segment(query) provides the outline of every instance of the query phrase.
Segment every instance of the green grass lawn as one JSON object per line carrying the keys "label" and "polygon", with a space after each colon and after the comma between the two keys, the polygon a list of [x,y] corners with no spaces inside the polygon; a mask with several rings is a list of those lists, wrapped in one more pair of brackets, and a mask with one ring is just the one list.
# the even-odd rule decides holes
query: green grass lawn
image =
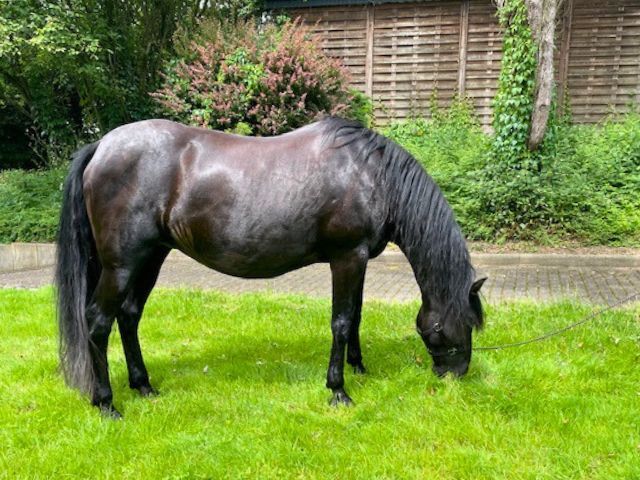
{"label": "green grass lawn", "polygon": [[[424,346],[413,329],[418,305],[365,304],[362,329],[363,352],[367,376],[346,375],[346,386],[356,403],[355,407],[334,409],[328,406],[329,392],[323,387],[330,345],[329,301],[289,296],[257,295],[233,296],[195,291],[159,290],[151,296],[141,327],[142,344],[153,385],[161,392],[155,399],[142,399],[127,387],[126,367],[117,333],[113,333],[110,353],[115,402],[126,418],[120,422],[103,419],[79,394],[65,387],[57,370],[56,341],[51,289],[32,291],[0,290],[0,478],[291,478],[542,479],[640,479],[640,306],[609,313],[597,321],[556,339],[519,349],[476,353],[469,374],[462,380],[434,378]],[[475,343],[485,345],[521,339],[576,320],[591,310],[584,306],[513,303],[487,308],[488,324]]]}

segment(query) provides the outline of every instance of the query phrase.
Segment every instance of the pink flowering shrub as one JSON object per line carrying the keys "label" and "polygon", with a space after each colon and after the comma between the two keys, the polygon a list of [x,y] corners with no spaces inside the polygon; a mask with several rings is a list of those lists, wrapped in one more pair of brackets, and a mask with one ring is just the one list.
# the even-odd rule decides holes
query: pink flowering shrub
{"label": "pink flowering shrub", "polygon": [[347,74],[340,61],[325,55],[317,39],[297,20],[278,27],[270,24],[260,32],[252,23],[243,23],[235,27],[232,34],[224,34],[225,28],[219,28],[204,41],[192,43],[186,59],[175,61],[167,70],[162,88],[152,95],[166,115],[184,123],[221,130],[246,130],[247,124],[253,134],[270,135],[282,133],[304,125],[322,114],[340,114],[346,111],[353,95],[347,85]]}

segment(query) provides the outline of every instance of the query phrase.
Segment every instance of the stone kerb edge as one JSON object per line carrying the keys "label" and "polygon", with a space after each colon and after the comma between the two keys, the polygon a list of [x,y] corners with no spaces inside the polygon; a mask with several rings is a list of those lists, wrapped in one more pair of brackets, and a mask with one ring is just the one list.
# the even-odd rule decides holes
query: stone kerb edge
{"label": "stone kerb edge", "polygon": [[[509,253],[497,254],[471,253],[472,264],[479,267],[512,267],[516,266],[531,267],[600,268],[640,268],[640,255],[597,255],[553,254]],[[13,243],[11,244],[0,244],[0,272],[8,272],[48,267],[55,263],[55,257],[56,245],[52,243]],[[386,251],[374,261],[380,262],[401,263],[407,262],[404,255],[398,251]]]}
{"label": "stone kerb edge", "polygon": [[55,260],[55,252],[56,248],[55,244],[45,243],[14,243],[10,244],[0,244],[0,272],[8,272],[33,269],[46,267],[54,264]]}

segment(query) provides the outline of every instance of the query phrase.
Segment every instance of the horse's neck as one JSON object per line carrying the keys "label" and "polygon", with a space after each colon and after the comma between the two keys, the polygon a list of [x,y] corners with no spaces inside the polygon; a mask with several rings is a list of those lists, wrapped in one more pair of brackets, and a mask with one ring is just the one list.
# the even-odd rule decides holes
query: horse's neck
{"label": "horse's neck", "polygon": [[[429,287],[429,280],[431,276],[429,273],[429,266],[425,261],[425,254],[420,253],[415,245],[406,245],[401,239],[397,239],[397,243],[407,259],[414,273],[414,275],[420,289],[422,298],[424,299],[428,298],[431,290]],[[428,248],[426,245],[422,248]]]}

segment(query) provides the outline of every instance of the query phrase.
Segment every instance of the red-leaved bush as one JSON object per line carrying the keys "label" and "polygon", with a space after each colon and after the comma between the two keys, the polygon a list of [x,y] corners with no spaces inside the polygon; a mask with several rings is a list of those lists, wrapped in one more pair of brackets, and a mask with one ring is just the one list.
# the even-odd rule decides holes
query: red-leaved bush
{"label": "red-leaved bush", "polygon": [[250,22],[236,25],[232,34],[224,34],[229,29],[219,28],[203,42],[192,42],[187,59],[176,61],[166,71],[163,87],[152,95],[160,105],[165,114],[184,123],[216,129],[241,131],[261,135],[279,134],[301,126],[323,114],[339,114],[347,109],[351,99],[346,71],[339,60],[325,55],[318,41],[305,26],[296,20],[279,26],[269,25],[259,30]]}

